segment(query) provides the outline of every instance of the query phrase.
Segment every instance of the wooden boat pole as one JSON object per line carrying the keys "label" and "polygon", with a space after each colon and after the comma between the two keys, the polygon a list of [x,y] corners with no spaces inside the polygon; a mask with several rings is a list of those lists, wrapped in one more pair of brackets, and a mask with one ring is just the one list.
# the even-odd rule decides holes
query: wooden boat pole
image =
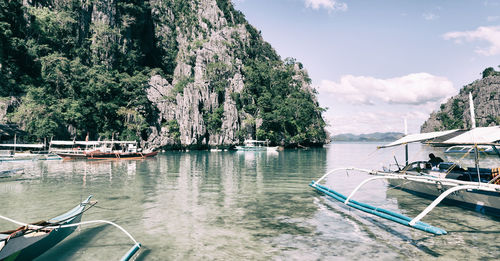
{"label": "wooden boat pole", "polygon": [[477,146],[477,144],[475,144],[474,147],[475,162],[476,172],[477,170],[478,182],[480,186],[481,180],[479,166],[479,157],[478,153],[479,154]]}
{"label": "wooden boat pole", "polygon": [[[408,143],[406,143],[405,146],[405,164],[406,162],[405,166],[408,166],[409,162],[408,152],[409,148],[408,147]],[[408,135],[407,119],[405,117],[404,121],[405,129],[405,136]]]}
{"label": "wooden boat pole", "polygon": [[[475,129],[476,127],[475,114],[473,101],[472,92],[469,92],[469,104],[470,108],[471,124],[471,129]],[[477,144],[474,144],[475,160],[475,165],[477,172],[478,180],[479,186],[481,182],[480,174],[479,165],[479,160]]]}

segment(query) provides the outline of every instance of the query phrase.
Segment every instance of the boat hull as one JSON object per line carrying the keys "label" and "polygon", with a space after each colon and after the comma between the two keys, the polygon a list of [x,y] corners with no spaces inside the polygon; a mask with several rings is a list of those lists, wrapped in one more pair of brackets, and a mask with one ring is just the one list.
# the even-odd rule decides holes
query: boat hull
{"label": "boat hull", "polygon": [[241,151],[277,151],[278,149],[278,147],[274,147],[258,146],[235,146],[236,150]]}
{"label": "boat hull", "polygon": [[[460,190],[451,194],[444,199],[442,203],[455,205],[460,207],[477,211],[487,215],[500,216],[500,193],[498,192],[481,191],[473,190]],[[435,199],[443,192],[451,188],[451,186],[448,186],[437,183],[437,184],[417,182],[404,179],[390,179],[388,181],[391,186],[415,195],[431,199]]]}
{"label": "boat hull", "polygon": [[140,159],[157,156],[158,151],[147,153],[130,152],[116,153],[112,153],[114,152],[109,153],[97,151],[93,152],[81,153],[57,153],[57,155],[65,159],[89,159],[93,160],[102,159]]}
{"label": "boat hull", "polygon": [[87,159],[139,159],[156,156],[158,154],[158,150],[154,152],[148,153],[131,152],[117,153],[113,153],[95,152],[87,153]]}
{"label": "boat hull", "polygon": [[[11,239],[5,247],[6,256],[7,260],[31,260],[39,256],[53,247],[75,231],[77,227],[70,227],[66,228],[53,229],[50,233],[30,238],[24,237],[26,236]],[[74,222],[66,223],[67,224],[78,223],[81,219],[81,215],[80,215],[72,221]],[[0,256],[0,260],[4,260],[2,256]]]}
{"label": "boat hull", "polygon": [[[0,260],[31,260],[39,256],[57,244],[75,231],[77,227],[73,227],[48,229],[48,231],[41,230],[31,233],[27,233],[20,236],[10,238],[8,241],[2,241],[0,247]],[[90,196],[87,200],[66,213],[53,219],[46,224],[47,226],[56,225],[65,225],[79,223],[86,205],[90,201]],[[7,234],[0,234],[4,236]]]}
{"label": "boat hull", "polygon": [[64,159],[86,159],[87,157],[88,156],[84,153],[56,153],[58,156]]}

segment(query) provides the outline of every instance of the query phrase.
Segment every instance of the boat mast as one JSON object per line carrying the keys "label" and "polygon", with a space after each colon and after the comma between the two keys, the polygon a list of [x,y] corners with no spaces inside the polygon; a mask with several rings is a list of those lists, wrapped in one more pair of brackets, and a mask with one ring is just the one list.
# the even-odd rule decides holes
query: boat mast
{"label": "boat mast", "polygon": [[475,129],[476,127],[475,115],[474,108],[472,93],[470,91],[469,96],[470,111],[471,117],[471,129]]}
{"label": "boat mast", "polygon": [[[404,166],[408,166],[409,161],[408,158],[408,143],[406,143],[405,146],[405,161],[406,165]],[[404,131],[405,136],[408,135],[408,131],[407,120],[406,118],[404,119],[405,133]]]}
{"label": "boat mast", "polygon": [[[475,115],[474,108],[472,93],[470,91],[469,93],[470,112],[471,116],[471,129],[475,129],[476,127]],[[475,165],[478,178],[478,182],[481,183],[480,173],[479,166],[479,162],[478,149],[477,144],[474,144],[474,145]]]}

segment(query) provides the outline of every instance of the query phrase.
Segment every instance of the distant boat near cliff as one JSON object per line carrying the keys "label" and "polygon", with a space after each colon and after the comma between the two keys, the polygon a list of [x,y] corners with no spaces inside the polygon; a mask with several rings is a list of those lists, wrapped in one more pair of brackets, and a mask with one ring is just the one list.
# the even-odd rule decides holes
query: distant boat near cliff
{"label": "distant boat near cliff", "polygon": [[0,144],[0,161],[23,161],[46,160],[59,160],[62,158],[55,154],[48,152],[45,148],[44,144],[19,144],[15,143],[9,144]]}
{"label": "distant boat near cliff", "polygon": [[157,156],[158,151],[145,152],[137,146],[137,141],[113,141],[51,141],[50,146],[50,151],[65,159],[89,159],[93,160],[104,159],[142,159]]}
{"label": "distant boat near cliff", "polygon": [[249,140],[245,140],[243,146],[236,146],[236,150],[241,151],[271,151],[275,152],[278,150],[278,146],[268,146],[269,141]]}

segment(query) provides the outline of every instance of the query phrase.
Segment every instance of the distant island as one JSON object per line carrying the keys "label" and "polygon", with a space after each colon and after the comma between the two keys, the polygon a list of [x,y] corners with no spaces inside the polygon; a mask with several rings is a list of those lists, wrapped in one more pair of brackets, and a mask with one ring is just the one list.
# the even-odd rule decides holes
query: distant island
{"label": "distant island", "polygon": [[363,142],[367,142],[388,141],[393,141],[398,139],[404,136],[404,134],[403,133],[395,132],[387,132],[383,133],[377,132],[376,133],[364,134],[357,135],[353,134],[341,134],[333,136],[332,139],[333,142],[338,141]]}

